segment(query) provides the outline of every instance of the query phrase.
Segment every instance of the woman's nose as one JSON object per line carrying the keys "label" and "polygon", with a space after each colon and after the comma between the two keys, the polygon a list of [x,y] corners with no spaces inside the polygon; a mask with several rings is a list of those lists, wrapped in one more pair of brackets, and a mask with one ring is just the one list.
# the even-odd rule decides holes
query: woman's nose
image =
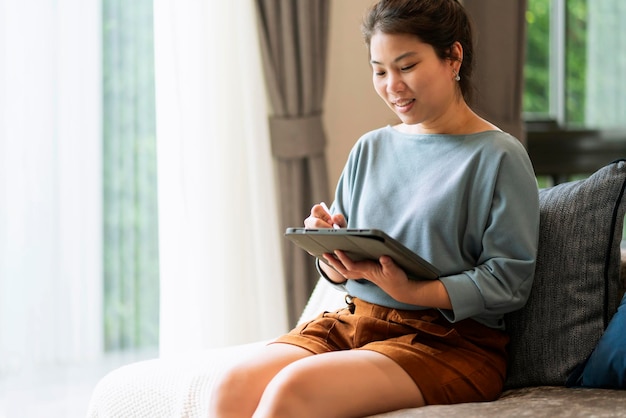
{"label": "woman's nose", "polygon": [[391,93],[395,93],[403,91],[405,87],[404,81],[403,81],[401,76],[397,74],[390,73],[388,74],[387,83],[387,91]]}

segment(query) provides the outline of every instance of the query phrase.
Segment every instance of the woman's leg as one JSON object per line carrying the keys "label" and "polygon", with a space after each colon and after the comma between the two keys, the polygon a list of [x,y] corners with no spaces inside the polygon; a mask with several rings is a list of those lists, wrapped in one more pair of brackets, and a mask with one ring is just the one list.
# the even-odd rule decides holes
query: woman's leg
{"label": "woman's leg", "polygon": [[309,351],[294,345],[286,344],[272,344],[265,347],[251,358],[237,365],[218,378],[210,406],[210,418],[251,417],[257,407],[259,401],[269,381],[284,367],[293,362],[312,355]]}
{"label": "woman's leg", "polygon": [[258,418],[271,417],[326,418],[339,417],[360,417],[405,408],[423,406],[424,400],[419,389],[411,377],[396,363],[386,356],[377,352],[364,350],[344,350],[304,357],[290,363],[277,372],[269,382],[265,380],[262,384],[266,386],[254,416]]}

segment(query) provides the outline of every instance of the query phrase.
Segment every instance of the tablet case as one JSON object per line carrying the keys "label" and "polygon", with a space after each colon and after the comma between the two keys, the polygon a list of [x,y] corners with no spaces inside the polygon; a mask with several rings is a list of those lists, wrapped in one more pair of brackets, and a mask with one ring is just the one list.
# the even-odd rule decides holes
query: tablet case
{"label": "tablet case", "polygon": [[377,229],[327,229],[287,228],[285,236],[297,245],[325,262],[323,253],[332,253],[336,250],[343,250],[353,261],[359,261],[365,259],[377,260],[381,255],[388,255],[406,272],[408,277],[415,280],[436,279],[440,276],[440,271],[428,262],[382,231]]}

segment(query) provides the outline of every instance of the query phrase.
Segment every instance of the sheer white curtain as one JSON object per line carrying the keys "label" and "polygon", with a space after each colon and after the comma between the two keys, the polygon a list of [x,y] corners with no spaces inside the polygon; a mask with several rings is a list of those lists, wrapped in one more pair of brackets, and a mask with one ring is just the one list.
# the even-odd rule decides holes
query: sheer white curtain
{"label": "sheer white curtain", "polygon": [[601,1],[589,1],[587,6],[589,15],[588,28],[586,98],[585,124],[592,127],[615,128],[626,126],[626,84],[623,80],[626,73],[626,57],[623,52],[626,48],[626,32],[623,27],[626,20],[626,3],[622,0],[605,0]]}
{"label": "sheer white curtain", "polygon": [[160,348],[162,357],[186,350],[240,343],[273,337],[287,330],[280,248],[274,181],[268,133],[266,101],[252,0],[213,2],[194,0],[154,0],[156,81],[160,272],[161,281]]}
{"label": "sheer white curtain", "polygon": [[0,0],[0,375],[15,373],[36,366],[74,362],[93,358],[101,352],[102,341],[101,288],[101,175],[100,148],[101,134],[100,9],[98,0],[41,0],[27,2]]}

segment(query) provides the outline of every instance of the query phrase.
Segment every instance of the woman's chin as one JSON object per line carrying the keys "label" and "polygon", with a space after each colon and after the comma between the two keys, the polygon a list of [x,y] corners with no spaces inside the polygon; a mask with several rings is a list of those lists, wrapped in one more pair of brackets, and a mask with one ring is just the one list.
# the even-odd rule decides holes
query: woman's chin
{"label": "woman's chin", "polygon": [[399,113],[396,114],[402,123],[406,125],[416,125],[420,123],[420,119],[413,117],[408,116],[410,115],[402,114],[398,114]]}

